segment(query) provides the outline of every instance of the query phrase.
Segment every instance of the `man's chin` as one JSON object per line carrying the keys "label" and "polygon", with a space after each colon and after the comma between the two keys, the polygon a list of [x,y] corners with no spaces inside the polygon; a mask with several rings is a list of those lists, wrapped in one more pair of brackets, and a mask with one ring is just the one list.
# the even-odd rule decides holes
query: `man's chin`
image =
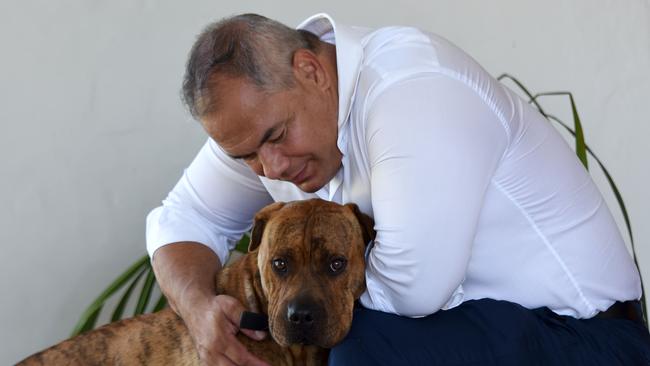
{"label": "man's chin", "polygon": [[323,184],[316,182],[315,183],[313,179],[308,179],[298,184],[293,183],[301,190],[306,193],[314,193],[321,189],[326,184]]}
{"label": "man's chin", "polygon": [[321,189],[323,187],[321,186],[315,186],[308,183],[310,182],[306,182],[298,185],[296,186],[301,190],[306,193],[314,193]]}

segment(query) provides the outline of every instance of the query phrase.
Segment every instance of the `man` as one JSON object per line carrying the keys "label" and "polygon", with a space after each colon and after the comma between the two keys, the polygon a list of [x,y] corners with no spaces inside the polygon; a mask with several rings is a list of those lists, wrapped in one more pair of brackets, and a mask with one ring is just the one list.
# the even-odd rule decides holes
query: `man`
{"label": "man", "polygon": [[[212,280],[238,239],[250,226],[254,212],[270,202],[318,197],[341,203],[353,202],[375,219],[377,238],[367,256],[366,289],[348,337],[331,352],[330,365],[400,365],[642,364],[650,359],[650,338],[639,318],[640,279],[612,218],[593,182],[563,140],[541,115],[484,71],[474,60],[441,37],[408,27],[391,27],[374,30],[341,26],[324,13],[310,18],[295,30],[263,17],[249,14],[226,19],[205,29],[190,53],[183,90],[186,104],[211,137],[160,208],[153,210],[147,221],[148,247],[159,282],[173,307],[185,321],[206,365],[263,365],[234,340],[242,305],[228,297],[215,294]],[[265,335],[242,330],[257,340]]]}

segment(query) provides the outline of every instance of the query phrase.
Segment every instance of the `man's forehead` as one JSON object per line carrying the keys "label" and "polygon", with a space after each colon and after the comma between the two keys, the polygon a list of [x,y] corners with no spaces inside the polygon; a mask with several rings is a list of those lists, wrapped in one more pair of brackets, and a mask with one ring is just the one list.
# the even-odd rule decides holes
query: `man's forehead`
{"label": "man's forehead", "polygon": [[[221,86],[227,89],[219,99],[219,106],[201,121],[208,134],[229,154],[236,155],[246,151],[239,151],[247,148],[246,144],[260,142],[270,129],[275,128],[286,118],[286,106],[278,102],[277,98],[272,98],[271,94],[260,91],[256,86],[250,86],[247,82],[236,81],[227,81]],[[228,89],[228,85],[233,85],[233,89]]]}

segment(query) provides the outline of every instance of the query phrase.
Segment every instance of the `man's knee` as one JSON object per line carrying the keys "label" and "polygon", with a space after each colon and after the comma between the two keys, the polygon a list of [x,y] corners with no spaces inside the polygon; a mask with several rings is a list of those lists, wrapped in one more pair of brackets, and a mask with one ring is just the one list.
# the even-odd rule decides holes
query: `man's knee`
{"label": "man's knee", "polygon": [[413,319],[362,308],[355,310],[350,331],[344,341],[331,350],[329,365],[388,365],[411,364],[458,364],[469,363],[479,360],[489,360],[498,351],[502,337],[486,337],[485,329],[494,330],[495,334],[507,333],[492,323],[500,324],[512,317],[518,305],[490,300],[482,300],[480,306],[474,302],[469,302],[456,309],[440,312],[431,316]]}
{"label": "man's knee", "polygon": [[377,365],[376,361],[369,353],[359,339],[346,338],[345,340],[330,350],[328,365],[331,366],[354,366]]}
{"label": "man's knee", "polygon": [[353,321],[350,331],[344,340],[330,351],[329,365],[338,366],[357,365],[361,366],[370,365],[374,366],[404,364],[400,345],[391,335],[395,330],[392,323],[400,317],[390,314],[360,308],[354,310]]}

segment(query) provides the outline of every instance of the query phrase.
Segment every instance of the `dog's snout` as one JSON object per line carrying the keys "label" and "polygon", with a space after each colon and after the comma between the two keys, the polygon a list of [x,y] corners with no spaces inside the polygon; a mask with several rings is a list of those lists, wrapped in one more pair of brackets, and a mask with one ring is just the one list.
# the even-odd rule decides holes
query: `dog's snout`
{"label": "dog's snout", "polygon": [[304,326],[312,324],[314,320],[312,310],[308,307],[303,305],[303,306],[296,304],[289,305],[287,314],[289,322],[295,325],[300,325]]}
{"label": "dog's snout", "polygon": [[287,303],[285,323],[286,325],[286,334],[288,343],[303,344],[320,344],[320,337],[322,337],[322,330],[326,323],[326,313],[324,308],[319,302],[310,296],[300,296]]}
{"label": "dog's snout", "polygon": [[309,296],[299,296],[287,304],[287,322],[295,329],[301,329],[306,330],[315,326],[322,320],[325,311],[322,306],[318,304],[319,303]]}

